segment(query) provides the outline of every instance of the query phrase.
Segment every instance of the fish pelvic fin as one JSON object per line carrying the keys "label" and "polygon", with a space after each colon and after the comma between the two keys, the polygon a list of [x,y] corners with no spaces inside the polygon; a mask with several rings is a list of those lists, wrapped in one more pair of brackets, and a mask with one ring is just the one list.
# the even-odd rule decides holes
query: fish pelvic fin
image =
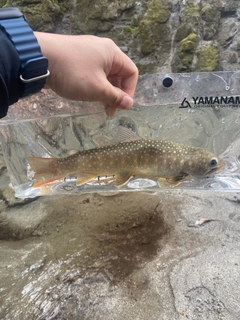
{"label": "fish pelvic fin", "polygon": [[116,174],[115,177],[115,186],[119,187],[125,184],[129,181],[132,176],[127,173],[122,173],[120,174]]}
{"label": "fish pelvic fin", "polygon": [[96,178],[99,175],[93,174],[78,174],[77,176],[76,185],[78,186],[86,183]]}
{"label": "fish pelvic fin", "polygon": [[57,158],[50,158],[32,157],[28,157],[27,159],[29,164],[31,168],[35,173],[34,178],[34,182],[33,187],[36,188],[42,186],[42,185],[50,183],[54,181],[65,177],[67,175],[62,175],[58,174],[56,169],[57,167],[53,164],[56,164]]}

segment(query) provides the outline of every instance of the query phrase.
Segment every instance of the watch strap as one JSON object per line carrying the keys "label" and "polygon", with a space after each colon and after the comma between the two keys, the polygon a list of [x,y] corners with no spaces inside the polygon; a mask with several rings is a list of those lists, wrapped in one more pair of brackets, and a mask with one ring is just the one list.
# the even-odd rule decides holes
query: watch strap
{"label": "watch strap", "polygon": [[20,75],[20,79],[22,83],[23,88],[23,92],[22,96],[28,95],[39,91],[43,88],[46,81],[46,77],[49,75],[48,66],[48,62],[47,58],[43,56],[40,47],[34,34],[32,30],[27,23],[24,18],[24,16],[13,18],[9,18],[0,20],[0,26],[4,31],[10,39],[14,45],[18,53],[20,60],[21,66]]}

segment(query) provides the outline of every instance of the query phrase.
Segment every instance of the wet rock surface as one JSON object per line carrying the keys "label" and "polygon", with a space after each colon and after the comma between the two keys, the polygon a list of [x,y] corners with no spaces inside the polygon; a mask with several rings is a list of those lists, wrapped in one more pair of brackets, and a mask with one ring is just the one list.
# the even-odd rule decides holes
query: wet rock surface
{"label": "wet rock surface", "polygon": [[240,315],[239,303],[240,289],[240,240],[239,195],[231,193],[207,192],[190,192],[173,190],[155,194],[141,192],[125,193],[108,196],[93,194],[78,196],[41,197],[30,203],[3,210],[0,215],[1,236],[0,245],[1,264],[0,269],[1,290],[0,295],[0,319],[185,319],[239,319]]}

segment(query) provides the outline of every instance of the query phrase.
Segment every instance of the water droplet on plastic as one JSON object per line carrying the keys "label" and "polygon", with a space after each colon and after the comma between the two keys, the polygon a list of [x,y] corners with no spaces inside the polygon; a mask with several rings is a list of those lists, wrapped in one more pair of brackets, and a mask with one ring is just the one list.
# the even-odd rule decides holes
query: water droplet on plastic
{"label": "water droplet on plastic", "polygon": [[153,96],[156,97],[157,97],[158,93],[158,90],[157,89],[153,89]]}

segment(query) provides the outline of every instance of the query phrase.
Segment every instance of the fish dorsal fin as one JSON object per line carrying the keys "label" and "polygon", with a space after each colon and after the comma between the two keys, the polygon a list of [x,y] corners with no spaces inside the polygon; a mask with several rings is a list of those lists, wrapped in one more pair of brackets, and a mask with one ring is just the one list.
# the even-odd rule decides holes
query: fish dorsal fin
{"label": "fish dorsal fin", "polygon": [[143,139],[141,137],[136,134],[138,133],[136,133],[130,129],[127,128],[123,126],[119,126],[118,129],[118,131],[116,135],[112,140],[112,144],[117,144],[117,143],[133,141],[139,140]]}
{"label": "fish dorsal fin", "polygon": [[143,139],[141,137],[137,135],[138,134],[133,131],[123,126],[119,126],[118,129],[117,134],[111,139],[105,136],[101,135],[94,136],[92,139],[93,139],[94,143],[96,143],[98,147],[109,145],[117,144],[122,142],[126,142]]}
{"label": "fish dorsal fin", "polygon": [[94,136],[92,139],[95,144],[99,147],[110,145],[112,144],[112,139],[109,138],[105,136],[101,135],[96,135],[98,136]]}

